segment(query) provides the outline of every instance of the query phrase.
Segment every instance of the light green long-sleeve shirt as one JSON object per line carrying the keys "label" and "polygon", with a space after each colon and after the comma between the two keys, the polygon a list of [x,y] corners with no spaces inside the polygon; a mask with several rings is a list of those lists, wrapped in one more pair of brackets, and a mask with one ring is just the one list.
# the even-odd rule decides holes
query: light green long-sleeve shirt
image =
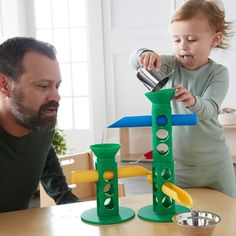
{"label": "light green long-sleeve shirt", "polygon": [[[230,163],[229,170],[225,169],[225,172],[230,172],[232,178],[234,178],[233,167],[228,148],[225,141],[224,131],[218,120],[218,113],[222,102],[226,95],[229,85],[229,77],[227,68],[209,59],[209,63],[201,67],[191,71],[184,68],[176,58],[175,56],[162,56],[161,57],[161,71],[167,74],[170,67],[174,69],[174,72],[170,75],[168,83],[165,86],[165,88],[172,88],[174,84],[180,84],[196,97],[196,102],[194,106],[190,108],[186,108],[182,103],[172,99],[172,114],[179,114],[196,113],[197,117],[197,126],[173,126],[173,156],[177,165],[192,166],[198,171],[202,171],[201,167],[217,165],[224,162]],[[132,67],[137,69],[140,67],[139,60],[139,56],[149,49],[140,49],[129,56]],[[179,174],[186,178],[190,177],[178,172],[178,167],[176,171],[177,179]],[[195,174],[191,172],[187,174],[189,175]],[[197,178],[194,175],[192,178]]]}

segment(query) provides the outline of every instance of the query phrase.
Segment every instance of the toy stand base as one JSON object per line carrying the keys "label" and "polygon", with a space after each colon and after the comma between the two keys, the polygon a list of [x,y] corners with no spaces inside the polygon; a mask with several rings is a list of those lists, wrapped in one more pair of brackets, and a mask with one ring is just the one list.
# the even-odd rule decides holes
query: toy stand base
{"label": "toy stand base", "polygon": [[127,221],[131,219],[135,216],[135,212],[132,209],[124,207],[119,207],[119,215],[115,216],[113,216],[99,217],[97,213],[97,208],[93,208],[84,212],[81,216],[81,220],[85,222],[86,223],[101,225],[110,224],[114,224],[121,223]]}
{"label": "toy stand base", "polygon": [[140,218],[147,221],[158,222],[172,222],[172,218],[175,214],[179,213],[188,212],[190,211],[190,209],[182,206],[177,205],[175,206],[176,210],[176,212],[172,214],[162,215],[158,215],[153,209],[153,205],[149,205],[142,208],[138,211],[138,214],[139,218]]}

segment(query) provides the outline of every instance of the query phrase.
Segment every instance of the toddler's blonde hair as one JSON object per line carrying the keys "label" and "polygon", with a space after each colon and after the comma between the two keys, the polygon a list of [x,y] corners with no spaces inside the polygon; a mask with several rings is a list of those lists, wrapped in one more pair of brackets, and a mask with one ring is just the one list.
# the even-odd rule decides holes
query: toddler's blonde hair
{"label": "toddler's blonde hair", "polygon": [[224,7],[223,3],[219,0],[188,0],[188,1],[178,8],[173,14],[171,19],[171,23],[178,21],[182,21],[189,20],[196,16],[198,16],[206,18],[208,22],[209,26],[214,33],[221,32],[222,34],[222,40],[220,44],[216,47],[225,49],[229,47],[228,40],[233,34],[232,27],[232,22],[229,22],[225,20],[225,14]]}

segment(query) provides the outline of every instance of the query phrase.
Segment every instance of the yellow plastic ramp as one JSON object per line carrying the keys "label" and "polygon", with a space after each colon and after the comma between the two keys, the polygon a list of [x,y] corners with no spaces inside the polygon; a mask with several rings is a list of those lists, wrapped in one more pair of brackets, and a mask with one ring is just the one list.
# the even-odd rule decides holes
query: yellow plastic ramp
{"label": "yellow plastic ramp", "polygon": [[[152,172],[149,170],[141,166],[137,165],[134,165],[130,166],[124,166],[118,167],[118,178],[124,178],[140,176],[144,176],[151,175]],[[71,183],[76,184],[80,183],[97,182],[99,177],[98,172],[95,170],[84,170],[80,171],[72,171],[71,178]],[[113,179],[114,175],[113,171],[111,170],[104,172],[104,179],[109,180]]]}
{"label": "yellow plastic ramp", "polygon": [[173,184],[169,182],[167,182],[163,184],[162,189],[163,193],[170,197],[180,204],[189,208],[192,208],[193,204],[193,201],[190,195],[184,190]]}
{"label": "yellow plastic ramp", "polygon": [[137,165],[134,165],[130,166],[124,166],[118,167],[118,178],[124,178],[140,176],[144,176],[151,175],[152,173],[151,171],[141,166]]}

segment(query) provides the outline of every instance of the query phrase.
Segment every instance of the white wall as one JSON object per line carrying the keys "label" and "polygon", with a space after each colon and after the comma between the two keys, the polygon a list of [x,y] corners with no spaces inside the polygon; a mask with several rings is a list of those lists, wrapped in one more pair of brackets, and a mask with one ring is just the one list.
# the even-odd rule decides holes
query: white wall
{"label": "white wall", "polygon": [[[19,13],[18,10],[19,6],[18,5],[18,1],[16,0],[11,0],[7,1],[1,0],[0,3],[0,27],[1,41],[9,37],[12,37],[16,35],[19,35],[21,30]],[[9,19],[9,15],[11,16]]]}
{"label": "white wall", "polygon": [[219,63],[224,65],[229,68],[230,81],[230,85],[228,93],[222,105],[222,107],[231,107],[236,108],[235,90],[236,86],[236,66],[235,62],[236,48],[236,17],[235,13],[236,1],[232,0],[223,0],[225,8],[226,16],[226,20],[231,21],[233,21],[234,25],[234,29],[235,33],[234,36],[231,41],[231,47],[228,49],[224,51],[219,50],[212,53],[212,58],[216,60]]}
{"label": "white wall", "polygon": [[[153,49],[157,51],[161,54],[172,53],[172,46],[168,29],[170,17],[174,9],[182,4],[184,0],[167,1],[159,0],[149,0],[145,1],[141,0],[113,0],[111,1],[103,0],[103,20],[104,36],[105,58],[106,87],[107,99],[107,123],[110,124],[119,119],[125,116],[151,114],[151,105],[147,100],[143,94],[148,90],[136,79],[136,71],[129,67],[128,60],[129,56],[132,51],[138,48],[144,47]],[[212,53],[212,58],[228,67],[230,72],[230,88],[226,98],[222,105],[236,108],[236,100],[234,95],[236,86],[236,68],[235,64],[236,46],[236,36],[232,41],[232,47],[228,50],[224,52],[219,50]],[[142,131],[132,132],[132,137],[131,146],[141,149],[147,148],[144,140],[143,147],[138,140],[142,139],[142,135],[147,135],[148,130],[144,129]],[[236,3],[234,0],[224,0],[227,20],[236,21],[235,11]],[[114,128],[107,131],[107,141],[118,141],[118,132]]]}
{"label": "white wall", "polygon": [[[145,113],[150,113],[150,107],[143,95],[147,90],[136,78],[136,73],[133,69],[129,67],[128,60],[130,53],[137,48],[145,47],[155,49],[161,54],[168,53],[172,53],[172,46],[168,29],[170,16],[174,8],[185,1],[172,1],[150,0],[146,1],[140,0],[115,0],[109,1],[103,0],[103,16],[105,59],[106,84],[108,115],[108,122],[112,122],[117,119],[126,115],[133,115]],[[217,50],[212,53],[213,59],[227,66],[230,72],[230,90],[223,104],[236,107],[236,100],[233,95],[236,84],[235,75],[236,77],[236,68],[234,65],[234,58],[236,54],[236,36],[232,41],[232,47],[228,50],[224,52]],[[232,0],[224,0],[227,18],[232,21],[236,19],[232,5],[236,6],[236,2]]]}
{"label": "white wall", "polygon": [[104,25],[104,35],[105,55],[106,75],[108,106],[108,122],[111,122],[125,115],[132,115],[149,112],[148,103],[143,95],[147,91],[143,86],[136,78],[136,72],[129,66],[128,61],[129,56],[132,51],[141,47],[162,48],[161,53],[166,53],[171,52],[171,45],[168,30],[168,24],[171,12],[173,8],[173,1],[149,0],[148,2],[141,0],[115,0],[111,1],[103,1]]}

